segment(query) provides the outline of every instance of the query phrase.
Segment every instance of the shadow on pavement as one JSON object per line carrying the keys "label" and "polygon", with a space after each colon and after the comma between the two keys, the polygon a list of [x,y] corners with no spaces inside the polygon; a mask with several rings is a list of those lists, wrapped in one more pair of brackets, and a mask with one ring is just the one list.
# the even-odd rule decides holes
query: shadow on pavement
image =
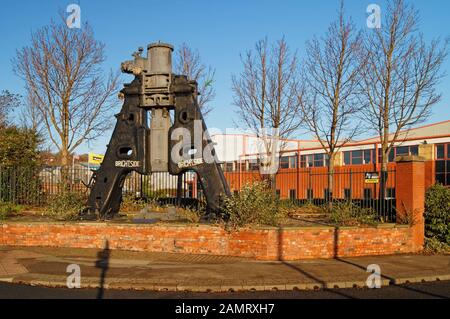
{"label": "shadow on pavement", "polygon": [[[355,297],[342,293],[342,292],[326,288],[325,287],[326,282],[318,278],[297,266],[289,263],[283,260],[283,249],[282,245],[283,241],[283,233],[282,229],[278,229],[278,260],[288,267],[298,272],[324,287],[323,290],[347,298],[355,299]],[[448,297],[432,293],[406,286],[402,285],[394,284],[395,281],[394,278],[381,274],[382,278],[389,280],[390,284],[393,286],[413,292],[436,298],[444,299],[448,299]],[[343,263],[356,267],[367,273],[367,269],[365,267],[340,258],[338,255],[339,229],[335,227],[334,232],[334,260]]]}
{"label": "shadow on pavement", "polygon": [[[337,261],[356,267],[366,272],[367,272],[367,268],[364,267],[355,263],[342,259],[338,256],[339,231],[339,229],[335,227],[334,232],[334,259]],[[397,285],[393,283],[395,282],[394,278],[381,274],[381,277],[385,279],[389,280],[390,284],[391,285],[404,289],[415,292],[430,296],[430,297],[447,299],[447,297],[423,291],[409,287],[401,285]]]}
{"label": "shadow on pavement", "polygon": [[106,276],[107,271],[109,267],[109,261],[111,253],[111,251],[109,248],[109,242],[107,241],[106,240],[104,249],[97,254],[97,260],[95,264],[96,268],[102,269],[101,270],[99,288],[97,296],[97,299],[103,299],[104,297],[104,288]]}
{"label": "shadow on pavement", "polygon": [[323,288],[322,290],[328,292],[347,298],[352,299],[356,299],[356,298],[347,294],[334,290],[326,288],[326,282],[316,277],[304,270],[299,267],[289,263],[283,260],[283,249],[282,245],[283,241],[283,231],[279,227],[278,232],[278,260],[283,264],[288,267],[300,273],[308,278],[312,280],[316,283],[320,284]]}
{"label": "shadow on pavement", "polygon": [[[394,284],[395,279],[391,277],[381,274],[381,277],[385,279],[389,280],[391,285],[400,288],[408,290],[414,292],[426,295],[431,297],[443,299],[448,299],[448,297],[441,295],[435,294],[421,290],[406,286],[402,285]],[[335,257],[335,261],[336,260],[343,263],[356,267],[365,271],[367,271],[367,269],[362,266],[347,260],[344,260],[338,257]]]}

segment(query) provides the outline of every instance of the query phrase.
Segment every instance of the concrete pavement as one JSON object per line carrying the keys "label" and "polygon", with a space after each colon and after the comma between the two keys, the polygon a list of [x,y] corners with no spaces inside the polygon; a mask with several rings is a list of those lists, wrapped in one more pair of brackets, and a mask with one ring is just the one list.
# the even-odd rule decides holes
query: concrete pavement
{"label": "concrete pavement", "polygon": [[81,288],[150,290],[157,291],[181,291],[204,292],[302,290],[362,287],[366,286],[366,280],[371,273],[367,272],[367,266],[375,264],[380,266],[383,285],[409,283],[441,280],[450,280],[450,256],[403,255],[351,258],[327,260],[308,260],[292,262],[262,262],[242,258],[175,254],[65,248],[9,247],[0,247],[0,281],[52,287],[66,287],[68,274],[67,266],[73,264],[79,265],[81,270]]}

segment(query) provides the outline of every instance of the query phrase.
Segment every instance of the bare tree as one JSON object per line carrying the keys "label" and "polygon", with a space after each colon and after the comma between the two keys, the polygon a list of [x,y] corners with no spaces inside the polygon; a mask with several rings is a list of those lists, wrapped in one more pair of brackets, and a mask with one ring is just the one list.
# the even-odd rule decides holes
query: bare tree
{"label": "bare tree", "polygon": [[8,121],[8,116],[11,110],[19,106],[20,105],[21,97],[20,95],[11,93],[7,90],[4,90],[0,92],[0,127],[3,127],[7,125]]}
{"label": "bare tree", "polygon": [[179,74],[185,75],[190,79],[196,81],[198,84],[198,102],[204,116],[211,112],[212,108],[210,104],[215,96],[215,90],[213,85],[214,83],[215,71],[212,67],[205,65],[202,61],[198,50],[194,50],[184,43],[176,50],[174,68],[176,73]]}
{"label": "bare tree", "polygon": [[365,48],[362,55],[367,61],[364,71],[364,81],[362,81],[362,96],[363,116],[369,127],[374,127],[380,138],[382,159],[381,168],[382,172],[381,191],[381,198],[385,198],[385,189],[388,166],[388,155],[398,139],[401,131],[426,120],[430,113],[431,107],[440,101],[442,95],[437,92],[437,86],[445,74],[441,71],[441,66],[448,54],[448,40],[443,44],[438,40],[433,40],[430,44],[426,44],[421,34],[417,32],[419,17],[419,13],[410,5],[401,0],[390,0],[382,22],[382,28],[378,29],[368,30],[365,37]]}
{"label": "bare tree", "polygon": [[[42,115],[37,108],[38,103],[32,100],[36,97],[29,94],[27,94],[27,99],[24,104],[20,111],[19,119],[21,126],[27,129],[31,130],[35,132],[40,136],[45,136],[46,134],[45,127],[43,123]],[[46,145],[49,146],[51,145]]]}
{"label": "bare tree", "polygon": [[27,98],[30,109],[43,123],[46,135],[61,154],[61,164],[66,167],[69,163],[69,158],[71,153],[84,142],[99,137],[110,125],[109,117],[110,113],[109,109],[115,104],[116,100],[112,98],[118,87],[118,74],[111,73],[106,77],[100,65],[105,61],[104,44],[95,40],[92,29],[86,22],[81,29],[69,29],[62,20],[60,23],[52,23],[32,33],[30,46],[25,47],[17,51],[17,56],[13,60],[14,70],[26,82]]}
{"label": "bare tree", "polygon": [[362,38],[361,33],[357,31],[353,23],[346,20],[343,3],[341,3],[339,18],[331,24],[323,38],[316,38],[306,43],[306,60],[304,64],[303,75],[305,89],[299,97],[306,128],[316,137],[327,156],[329,200],[332,198],[334,166],[336,153],[360,132],[360,125],[354,120],[360,109],[360,104],[358,98],[358,86],[361,79],[361,65],[358,61],[358,53],[362,45]]}
{"label": "bare tree", "polygon": [[[261,165],[273,166],[273,155],[277,152],[278,142],[268,135],[278,135],[281,139],[290,137],[301,126],[300,104],[297,98],[298,88],[298,65],[296,53],[292,54],[284,37],[269,47],[267,38],[256,42],[255,51],[250,50],[242,57],[243,71],[237,76],[232,76],[232,81],[234,96],[234,103],[239,108],[237,112],[242,123],[257,134],[259,138],[263,140],[265,151],[269,156],[265,159],[261,159]],[[274,187],[274,175],[272,172],[271,177],[272,186]]]}

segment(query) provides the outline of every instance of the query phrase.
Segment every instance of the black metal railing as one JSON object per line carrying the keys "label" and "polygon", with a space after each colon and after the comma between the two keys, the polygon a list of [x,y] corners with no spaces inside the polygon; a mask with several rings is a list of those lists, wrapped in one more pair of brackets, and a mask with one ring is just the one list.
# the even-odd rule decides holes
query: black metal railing
{"label": "black metal railing", "polygon": [[[60,194],[63,190],[86,195],[90,192],[88,186],[95,170],[82,166],[70,167],[64,169],[60,167],[39,167],[33,168],[11,167],[0,167],[0,201],[26,205],[46,205],[55,196]],[[143,175],[133,172],[127,176],[123,188],[123,195],[129,195],[150,200],[157,200],[169,204],[176,204],[178,199],[189,202],[189,199],[202,199],[201,192],[198,191],[197,179],[194,172],[186,172],[179,181],[177,176],[172,176],[167,173],[154,173],[150,175]],[[177,194],[177,188],[179,182],[181,191]]]}
{"label": "black metal railing", "polygon": [[[314,168],[304,168],[282,169],[276,173],[276,192],[282,200],[289,200],[294,203],[300,205],[310,204],[318,206],[322,206],[332,203],[351,203],[356,207],[374,211],[382,220],[389,222],[395,222],[396,191],[395,190],[396,172],[395,168],[388,169],[384,185],[381,179],[381,172],[374,170],[373,167],[354,167],[337,167],[333,174],[329,174],[326,167]],[[239,191],[244,184],[263,179],[257,170],[255,171],[242,171],[226,172],[225,175],[233,192]]]}
{"label": "black metal railing", "polygon": [[[384,221],[395,222],[395,186],[396,172],[394,168],[389,170],[385,185],[385,195],[382,199],[382,181],[366,178],[370,170],[363,168],[340,168],[332,173],[332,188],[329,184],[329,175],[326,169],[300,169],[280,170],[276,176],[276,188],[280,198],[301,205],[308,203],[316,205],[326,205],[331,202],[344,203],[351,203],[361,208],[373,209]],[[60,167],[42,167],[32,168],[10,167],[0,167],[0,201],[28,205],[46,205],[55,196],[65,190],[85,195],[89,193],[88,186],[94,171],[85,166],[77,166],[64,169]],[[190,205],[204,205],[204,199],[198,179],[194,172],[187,172],[180,179],[167,173],[154,173],[150,175],[143,175],[133,172],[127,176],[123,189],[123,194],[156,201],[160,203],[173,205],[186,203]],[[243,184],[262,179],[257,170],[256,172],[225,172],[226,177],[232,192],[238,192]]]}

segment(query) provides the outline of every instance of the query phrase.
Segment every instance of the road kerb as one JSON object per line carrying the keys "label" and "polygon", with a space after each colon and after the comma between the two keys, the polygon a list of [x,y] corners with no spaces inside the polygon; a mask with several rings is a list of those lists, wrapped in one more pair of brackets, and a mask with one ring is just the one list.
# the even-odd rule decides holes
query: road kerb
{"label": "road kerb", "polygon": [[[217,284],[213,283],[209,284],[193,285],[188,284],[143,282],[133,283],[128,283],[121,280],[114,280],[114,278],[109,278],[107,283],[103,283],[103,289],[132,290],[154,291],[165,292],[182,292],[186,291],[193,292],[209,292],[213,293],[224,292],[279,291],[308,290],[336,289],[355,288],[363,288],[367,287],[365,282],[361,281],[341,281],[337,282],[333,281],[319,282],[277,284],[279,283],[261,284]],[[427,276],[407,277],[388,279],[382,279],[382,287],[386,287],[392,285],[401,285],[411,283],[442,281],[446,281],[450,280],[450,275],[439,275],[435,276]],[[61,280],[46,280],[32,279],[28,280],[12,278],[0,278],[0,282],[30,285],[31,286],[40,286],[56,288],[67,288],[66,282]],[[85,278],[81,283],[81,288],[86,289],[100,289],[100,283],[94,278]]]}

